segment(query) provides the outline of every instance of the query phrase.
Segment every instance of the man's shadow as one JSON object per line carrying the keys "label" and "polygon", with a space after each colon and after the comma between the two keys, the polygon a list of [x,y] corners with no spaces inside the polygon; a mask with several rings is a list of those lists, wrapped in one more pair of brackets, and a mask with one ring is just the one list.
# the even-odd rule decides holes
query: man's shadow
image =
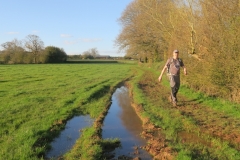
{"label": "man's shadow", "polygon": [[188,100],[178,101],[178,106],[192,105],[198,105],[203,103],[205,101],[201,100],[199,99],[201,98],[195,98],[197,99]]}

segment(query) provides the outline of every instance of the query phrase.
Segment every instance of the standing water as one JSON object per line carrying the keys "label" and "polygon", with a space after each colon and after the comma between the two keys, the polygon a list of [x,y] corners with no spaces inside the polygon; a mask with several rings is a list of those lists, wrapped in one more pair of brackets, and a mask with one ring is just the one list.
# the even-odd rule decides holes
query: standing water
{"label": "standing water", "polygon": [[87,116],[77,116],[68,121],[65,127],[65,131],[64,129],[59,136],[60,137],[55,138],[53,142],[51,144],[51,149],[46,155],[47,158],[56,159],[65,153],[72,148],[76,141],[80,136],[80,130],[84,128],[92,125],[93,121],[93,119],[91,119],[89,115],[85,115]]}
{"label": "standing water", "polygon": [[[140,135],[140,134],[143,130],[142,126],[142,122],[131,105],[130,100],[128,89],[125,87],[121,87],[116,90],[112,96],[112,103],[109,110],[107,115],[105,118],[102,130],[102,138],[119,138],[121,142],[121,147],[117,148],[113,151],[115,158],[122,156],[133,157],[131,158],[137,157],[141,158],[143,160],[149,160],[153,158],[144,150],[138,147],[146,145],[146,140],[143,139]],[[137,150],[135,149],[138,148]]]}

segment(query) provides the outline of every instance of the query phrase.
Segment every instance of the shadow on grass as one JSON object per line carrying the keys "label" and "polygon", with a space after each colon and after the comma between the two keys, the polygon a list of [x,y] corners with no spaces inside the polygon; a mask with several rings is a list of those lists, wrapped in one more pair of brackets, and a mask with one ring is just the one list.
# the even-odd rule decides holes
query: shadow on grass
{"label": "shadow on grass", "polygon": [[0,80],[0,83],[9,82],[9,81],[4,80]]}
{"label": "shadow on grass", "polygon": [[204,102],[201,98],[198,98],[189,100],[178,101],[181,106],[190,105],[198,105],[203,103]]}
{"label": "shadow on grass", "polygon": [[85,103],[82,104],[84,104],[92,100],[97,100],[104,96],[105,94],[109,93],[110,89],[110,86],[108,85],[104,85],[103,87],[92,94],[87,98]]}

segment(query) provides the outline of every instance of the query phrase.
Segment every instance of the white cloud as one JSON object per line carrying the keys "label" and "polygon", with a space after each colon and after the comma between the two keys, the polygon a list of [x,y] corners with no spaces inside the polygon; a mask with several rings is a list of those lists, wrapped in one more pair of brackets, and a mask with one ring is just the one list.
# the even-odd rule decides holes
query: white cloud
{"label": "white cloud", "polygon": [[61,34],[60,36],[64,38],[68,38],[73,36],[69,34],[68,34]]}
{"label": "white cloud", "polygon": [[19,34],[19,32],[7,32],[7,34],[14,35],[15,34]]}
{"label": "white cloud", "polygon": [[32,33],[37,34],[35,33],[39,33],[39,31],[35,30],[33,30]]}
{"label": "white cloud", "polygon": [[72,45],[78,43],[78,41],[73,41],[75,40],[69,41],[68,40],[64,41],[64,44],[67,45]]}
{"label": "white cloud", "polygon": [[90,43],[93,42],[98,42],[103,40],[100,38],[80,38],[80,41],[85,42],[89,43],[88,42]]}

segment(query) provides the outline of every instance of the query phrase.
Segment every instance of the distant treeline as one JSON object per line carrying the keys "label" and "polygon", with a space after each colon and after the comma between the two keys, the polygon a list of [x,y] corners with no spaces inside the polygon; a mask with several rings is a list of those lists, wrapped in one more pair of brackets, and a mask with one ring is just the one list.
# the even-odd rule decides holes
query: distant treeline
{"label": "distant treeline", "polygon": [[68,60],[91,60],[96,59],[109,60],[113,59],[111,60],[124,59],[122,58],[126,59],[128,58],[122,57],[114,57],[107,55],[100,55],[97,49],[98,48],[92,48],[87,51],[85,51],[81,54],[75,55],[68,55]]}
{"label": "distant treeline", "polygon": [[240,102],[240,50],[240,4],[239,0],[230,0],[232,1],[222,0],[220,1],[214,0],[139,0],[133,0],[126,8],[119,20],[122,26],[122,30],[116,40],[116,44],[123,50],[127,52],[126,56],[139,59],[143,59],[148,58],[149,62],[164,61],[171,56],[174,49],[180,50],[180,55],[189,71],[189,76],[186,77],[182,76],[182,81],[190,87],[198,91],[204,92],[212,96],[222,97],[236,102]]}
{"label": "distant treeline", "polygon": [[14,40],[10,42],[6,42],[2,44],[1,45],[3,49],[0,53],[0,63],[5,64],[21,64],[40,63],[58,63],[65,62],[67,59],[67,55],[64,50],[54,46],[48,46],[44,49],[44,44],[38,36],[34,35],[28,35],[25,40],[21,41],[14,39]]}
{"label": "distant treeline", "polygon": [[79,63],[79,64],[84,63],[88,64],[95,63],[93,64],[98,63],[118,63],[118,61],[114,60],[68,60],[67,63],[76,63],[74,64]]}

